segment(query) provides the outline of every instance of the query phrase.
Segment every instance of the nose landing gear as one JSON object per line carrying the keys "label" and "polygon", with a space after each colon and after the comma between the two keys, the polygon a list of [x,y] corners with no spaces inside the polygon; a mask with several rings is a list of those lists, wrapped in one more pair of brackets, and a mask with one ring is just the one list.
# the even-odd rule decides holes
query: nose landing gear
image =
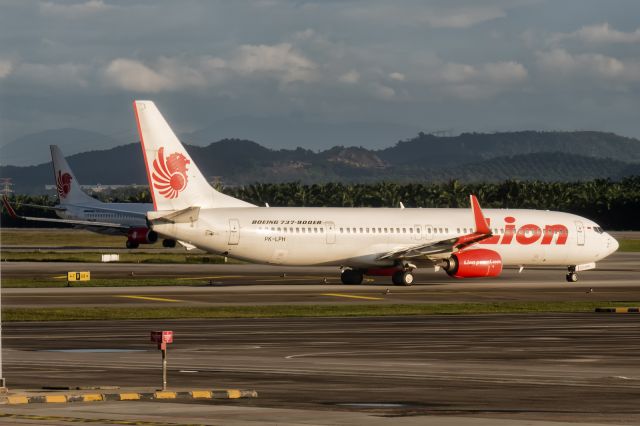
{"label": "nose landing gear", "polygon": [[566,278],[567,282],[577,282],[578,280],[578,276],[576,272],[571,272],[571,271],[566,274]]}

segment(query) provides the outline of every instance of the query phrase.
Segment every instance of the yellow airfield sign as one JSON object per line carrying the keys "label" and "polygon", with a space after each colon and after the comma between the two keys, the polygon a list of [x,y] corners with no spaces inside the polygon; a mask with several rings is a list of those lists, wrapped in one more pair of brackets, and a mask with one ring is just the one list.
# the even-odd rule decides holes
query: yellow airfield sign
{"label": "yellow airfield sign", "polygon": [[89,281],[90,279],[90,272],[88,271],[83,271],[79,272],[68,272],[67,277],[67,281]]}

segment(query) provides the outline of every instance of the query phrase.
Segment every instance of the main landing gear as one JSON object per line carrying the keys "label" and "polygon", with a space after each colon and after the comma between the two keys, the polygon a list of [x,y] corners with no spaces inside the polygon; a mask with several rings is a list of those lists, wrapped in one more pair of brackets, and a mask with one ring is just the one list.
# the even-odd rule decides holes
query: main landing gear
{"label": "main landing gear", "polygon": [[350,269],[344,269],[341,274],[341,280],[343,284],[354,284],[358,285],[362,283],[364,278],[364,274],[362,270]]}
{"label": "main landing gear", "polygon": [[399,270],[392,275],[392,281],[394,285],[399,286],[411,286],[414,280],[414,277],[411,270]]}
{"label": "main landing gear", "polygon": [[409,286],[413,284],[414,280],[413,269],[409,268],[400,269],[399,267],[392,267],[394,268],[372,269],[365,270],[359,269],[344,269],[341,274],[341,280],[343,284],[362,284],[365,275],[376,276],[391,276],[392,282],[394,285],[401,286]]}

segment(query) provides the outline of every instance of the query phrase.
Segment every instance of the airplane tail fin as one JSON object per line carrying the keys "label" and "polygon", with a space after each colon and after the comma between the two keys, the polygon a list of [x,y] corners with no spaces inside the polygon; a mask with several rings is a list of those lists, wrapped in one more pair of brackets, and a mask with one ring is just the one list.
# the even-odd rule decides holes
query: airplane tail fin
{"label": "airplane tail fin", "polygon": [[152,101],[134,101],[133,105],[146,167],[148,180],[155,210],[180,210],[190,207],[212,208],[227,207],[248,207],[253,205],[216,191],[207,181],[191,158],[188,152],[178,139],[160,112]]}
{"label": "airplane tail fin", "polygon": [[60,149],[57,145],[50,145],[51,154],[57,193],[60,205],[77,203],[88,204],[95,204],[99,201],[88,195],[82,190],[78,181]]}

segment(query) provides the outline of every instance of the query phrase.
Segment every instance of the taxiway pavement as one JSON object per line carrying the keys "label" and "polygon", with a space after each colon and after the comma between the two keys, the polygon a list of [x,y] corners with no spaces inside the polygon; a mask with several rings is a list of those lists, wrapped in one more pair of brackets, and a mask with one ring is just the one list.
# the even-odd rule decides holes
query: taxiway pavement
{"label": "taxiway pavement", "polygon": [[[69,288],[3,288],[3,304],[8,307],[120,306],[211,306],[234,305],[369,303],[418,303],[520,301],[640,301],[640,253],[617,253],[600,263],[597,269],[580,273],[580,282],[566,283],[563,268],[527,268],[521,273],[514,269],[506,269],[499,278],[459,280],[448,277],[445,273],[419,269],[413,287],[392,286],[389,277],[368,277],[363,285],[344,285],[340,283],[338,269],[330,267],[313,267],[307,268],[257,265],[192,265],[51,263],[37,262],[2,262],[2,278],[34,279],[66,276],[67,271],[90,270],[93,278],[106,278],[113,287],[86,287],[80,282]],[[171,279],[183,282],[184,286],[167,286],[139,287],[118,285],[125,277],[128,283],[137,278]]]}
{"label": "taxiway pavement", "polygon": [[[198,320],[105,321],[6,323],[4,329],[4,373],[10,387],[35,389],[44,386],[152,386],[160,384],[160,354],[148,340],[149,330],[172,329],[176,337],[169,349],[169,386],[197,388],[252,388],[259,392],[258,399],[224,403],[198,402],[196,406],[131,403],[64,406],[46,406],[46,415],[57,416],[140,419],[179,423],[196,418],[207,424],[222,421],[225,408],[235,413],[226,424],[515,424],[529,420],[587,422],[611,424],[640,424],[640,366],[639,316],[590,313],[586,314],[508,314],[359,318],[220,319]],[[43,407],[0,407],[2,413],[42,413]],[[203,413],[212,412],[208,420]]]}

